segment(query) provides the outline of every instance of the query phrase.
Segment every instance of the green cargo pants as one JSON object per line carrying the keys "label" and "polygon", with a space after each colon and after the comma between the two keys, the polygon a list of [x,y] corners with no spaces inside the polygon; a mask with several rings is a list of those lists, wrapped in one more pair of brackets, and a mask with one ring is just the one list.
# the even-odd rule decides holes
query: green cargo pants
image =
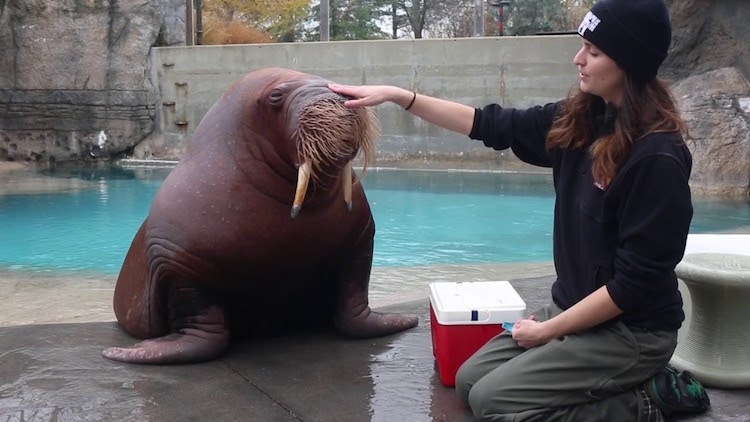
{"label": "green cargo pants", "polygon": [[[637,422],[643,404],[635,388],[668,363],[676,346],[677,331],[652,331],[629,327],[620,321],[556,339],[544,345],[528,349],[520,347],[507,331],[492,339],[462,365],[456,376],[456,390],[464,402],[469,405],[476,418],[482,421],[576,421]],[[553,303],[533,314],[539,322],[549,319],[563,312]]]}

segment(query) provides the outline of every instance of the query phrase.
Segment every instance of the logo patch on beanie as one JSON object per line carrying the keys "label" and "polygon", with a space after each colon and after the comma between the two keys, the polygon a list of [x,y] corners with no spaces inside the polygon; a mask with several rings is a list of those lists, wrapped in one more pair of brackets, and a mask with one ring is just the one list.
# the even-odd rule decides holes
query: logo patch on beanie
{"label": "logo patch on beanie", "polygon": [[598,25],[601,21],[599,18],[590,11],[589,11],[584,18],[578,28],[578,32],[582,37],[587,29],[592,32],[593,32]]}

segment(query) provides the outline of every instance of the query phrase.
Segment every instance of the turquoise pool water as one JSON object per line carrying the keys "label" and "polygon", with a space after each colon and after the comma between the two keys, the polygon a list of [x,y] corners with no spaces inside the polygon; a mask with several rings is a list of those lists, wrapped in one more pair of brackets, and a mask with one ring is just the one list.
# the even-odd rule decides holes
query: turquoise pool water
{"label": "turquoise pool water", "polygon": [[[369,170],[363,181],[377,225],[374,266],[411,266],[443,264],[530,262],[551,260],[553,194],[550,176],[546,175],[377,170]],[[115,169],[62,169],[48,175],[86,181],[90,188],[52,194],[22,195],[0,195],[0,267],[22,270],[41,271],[89,270],[111,274],[118,272],[135,233],[147,214],[152,200],[170,169]],[[697,200],[692,232],[699,233],[750,227],[750,203],[743,201]]]}

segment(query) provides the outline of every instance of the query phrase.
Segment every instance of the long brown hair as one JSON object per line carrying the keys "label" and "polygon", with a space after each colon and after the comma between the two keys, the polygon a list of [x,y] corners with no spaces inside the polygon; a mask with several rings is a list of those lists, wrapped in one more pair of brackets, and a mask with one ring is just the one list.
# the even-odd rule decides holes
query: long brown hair
{"label": "long brown hair", "polygon": [[576,90],[572,91],[548,133],[546,147],[550,149],[555,147],[579,149],[589,148],[592,156],[592,173],[595,181],[606,187],[610,184],[629,155],[634,143],[644,135],[657,132],[668,133],[675,132],[688,136],[687,125],[681,117],[665,81],[657,78],[645,83],[638,83],[626,74],[623,104],[617,111],[613,132],[603,136],[597,140],[592,117],[592,110],[603,100],[599,97]]}

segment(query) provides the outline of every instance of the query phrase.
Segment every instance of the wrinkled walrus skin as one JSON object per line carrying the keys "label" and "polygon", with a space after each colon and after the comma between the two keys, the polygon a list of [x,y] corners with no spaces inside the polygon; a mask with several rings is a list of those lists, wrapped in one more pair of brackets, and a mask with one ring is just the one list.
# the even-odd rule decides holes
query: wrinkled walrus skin
{"label": "wrinkled walrus skin", "polygon": [[238,81],[217,101],[199,124],[184,156],[163,183],[125,258],[114,292],[114,312],[121,327],[131,335],[145,340],[129,348],[112,347],[102,351],[105,358],[124,362],[161,364],[196,362],[218,358],[229,346],[230,338],[300,329],[333,327],[346,336],[367,338],[392,334],[418,325],[416,315],[374,313],[367,304],[375,226],[365,193],[351,170],[351,160],[361,152],[367,161],[378,133],[377,120],[370,109],[343,107],[344,98],[329,90],[323,78],[285,69],[271,68],[258,70]]}

